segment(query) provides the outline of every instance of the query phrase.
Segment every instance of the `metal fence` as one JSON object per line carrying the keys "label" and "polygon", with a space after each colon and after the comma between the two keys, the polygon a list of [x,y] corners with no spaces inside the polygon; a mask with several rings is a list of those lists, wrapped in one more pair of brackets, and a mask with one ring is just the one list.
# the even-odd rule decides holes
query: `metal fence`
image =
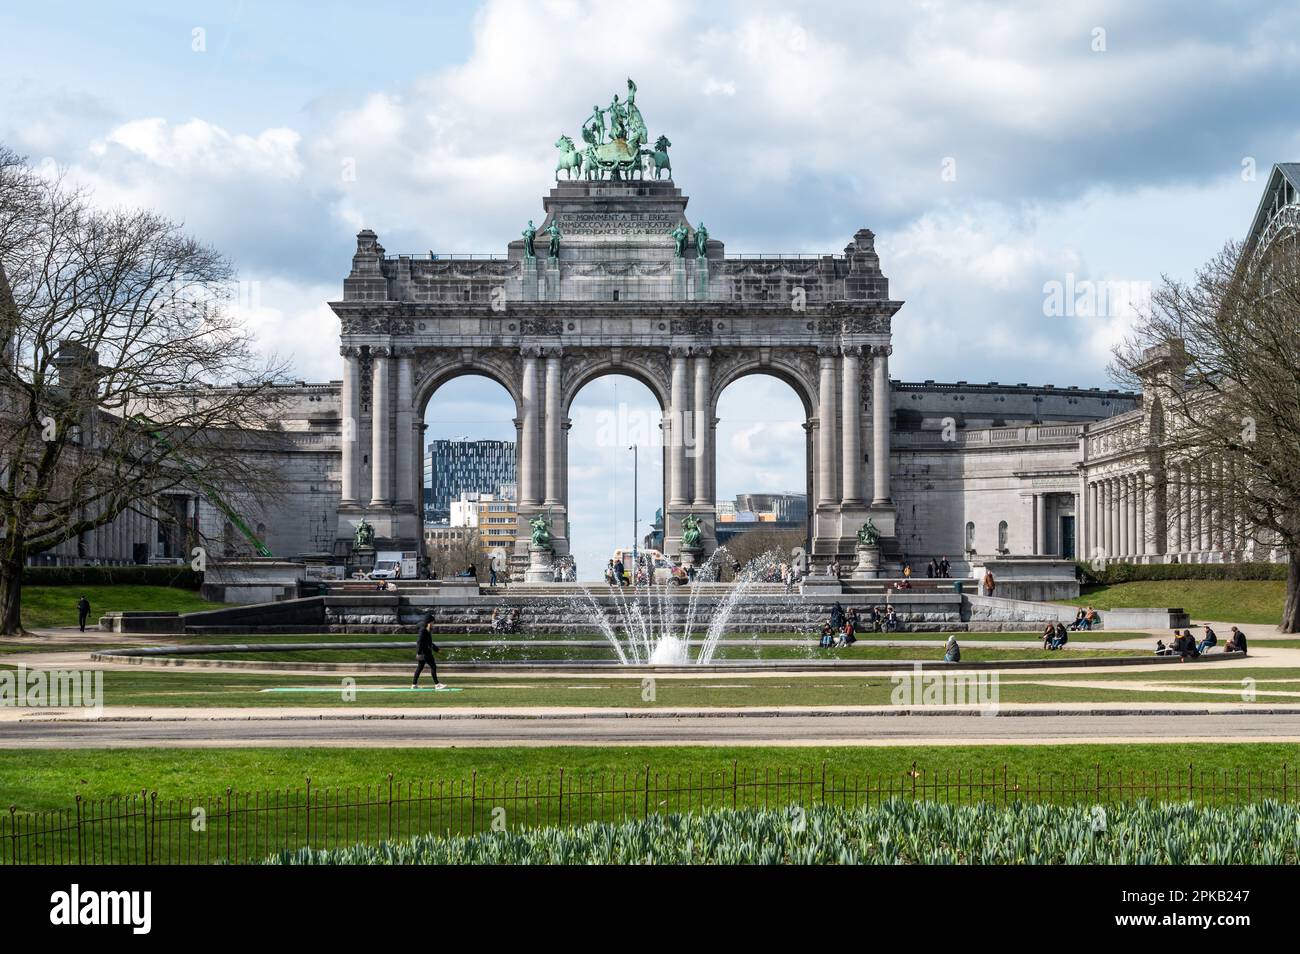
{"label": "metal fence", "polygon": [[452,781],[397,782],[391,775],[375,786],[321,789],[307,779],[302,788],[254,792],[233,791],[205,798],[159,798],[156,792],[102,799],[75,798],[74,808],[28,812],[12,806],[0,815],[0,864],[198,864],[258,861],[278,852],[379,842],[430,833],[451,835],[622,820],[660,814],[792,806],[868,806],[896,798],[954,803],[1008,805],[1016,802],[1113,805],[1143,799],[1221,805],[1265,800],[1295,801],[1300,790],[1300,772],[1285,765],[1273,770],[1199,770],[1193,765],[1175,771],[1095,770],[1075,773],[1013,772],[1006,767],[928,771],[914,765],[904,772],[851,775],[828,769],[752,769],[733,764],[729,769],[705,772],[667,773],[645,771],[586,775],[558,773],[537,779],[485,780],[476,775]]}

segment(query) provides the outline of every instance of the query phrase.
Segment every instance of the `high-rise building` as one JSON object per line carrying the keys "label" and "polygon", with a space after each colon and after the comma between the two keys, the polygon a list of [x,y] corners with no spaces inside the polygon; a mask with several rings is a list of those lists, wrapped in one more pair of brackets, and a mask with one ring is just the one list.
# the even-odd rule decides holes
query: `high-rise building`
{"label": "high-rise building", "polygon": [[435,440],[428,445],[425,460],[424,485],[424,518],[427,523],[447,522],[450,517],[451,503],[466,493],[496,494],[504,484],[513,484],[516,480],[515,442],[509,441],[487,440],[476,441]]}

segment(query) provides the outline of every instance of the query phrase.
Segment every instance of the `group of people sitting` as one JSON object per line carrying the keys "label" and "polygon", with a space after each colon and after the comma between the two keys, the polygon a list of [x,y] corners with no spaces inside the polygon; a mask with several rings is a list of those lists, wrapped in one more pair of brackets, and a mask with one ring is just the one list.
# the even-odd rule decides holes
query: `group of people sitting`
{"label": "group of people sitting", "polygon": [[837,601],[832,608],[829,620],[822,625],[820,632],[820,644],[822,648],[832,648],[851,644],[856,641],[856,633],[865,626],[873,632],[898,632],[901,627],[901,619],[892,605],[877,605],[869,607],[861,615],[856,607],[851,607],[847,610]]}
{"label": "group of people sitting", "polygon": [[1044,650],[1060,650],[1068,643],[1068,633],[1067,628],[1061,621],[1046,624],[1042,634]]}
{"label": "group of people sitting", "polygon": [[[1168,645],[1162,640],[1157,640],[1155,655],[1179,655],[1183,661],[1189,658],[1196,658],[1205,654],[1218,643],[1217,635],[1207,623],[1204,627],[1203,638],[1198,642],[1187,628],[1180,633],[1176,628],[1173,632],[1173,638]],[[1233,625],[1228,642],[1224,646],[1223,652],[1239,652],[1243,654],[1247,653],[1247,640],[1245,634]]]}
{"label": "group of people sitting", "polygon": [[1068,628],[1075,631],[1084,630],[1091,630],[1095,626],[1100,625],[1100,615],[1090,606],[1078,610],[1075,618]]}
{"label": "group of people sitting", "polygon": [[823,623],[820,634],[820,648],[833,648],[849,646],[855,643],[860,621],[856,607],[851,607],[846,611],[838,600],[832,607],[829,620]]}
{"label": "group of people sitting", "polygon": [[516,607],[505,611],[500,608],[494,608],[490,623],[492,634],[516,634],[520,632],[520,610]]}

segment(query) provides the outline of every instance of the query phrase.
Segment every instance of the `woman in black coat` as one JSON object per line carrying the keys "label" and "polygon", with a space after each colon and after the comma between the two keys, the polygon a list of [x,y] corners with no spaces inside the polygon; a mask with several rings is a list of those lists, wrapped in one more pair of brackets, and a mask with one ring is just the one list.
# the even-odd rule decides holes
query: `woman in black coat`
{"label": "woman in black coat", "polygon": [[425,666],[429,666],[435,689],[445,688],[438,678],[434,654],[440,650],[432,641],[432,630],[433,618],[432,614],[427,614],[421,624],[417,641],[417,668],[413,676],[412,689],[418,688],[418,680]]}

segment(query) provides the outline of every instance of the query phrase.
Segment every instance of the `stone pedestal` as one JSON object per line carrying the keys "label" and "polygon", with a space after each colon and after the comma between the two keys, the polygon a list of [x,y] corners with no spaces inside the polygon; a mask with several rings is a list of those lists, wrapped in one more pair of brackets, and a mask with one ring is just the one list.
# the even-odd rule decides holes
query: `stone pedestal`
{"label": "stone pedestal", "polygon": [[881,549],[879,545],[873,545],[869,546],[859,545],[856,549],[857,562],[852,572],[852,579],[857,580],[874,580],[879,578],[881,569]]}
{"label": "stone pedestal", "polygon": [[695,301],[709,301],[709,285],[710,279],[708,258],[699,256],[696,260],[695,273]]}
{"label": "stone pedestal", "polygon": [[688,299],[688,285],[685,258],[674,258],[673,263],[673,296],[675,300],[684,301]]}
{"label": "stone pedestal", "polygon": [[560,287],[561,277],[559,259],[554,257],[549,257],[546,261],[542,279],[543,284],[541,297],[548,301],[558,301],[560,297]]}
{"label": "stone pedestal", "polygon": [[703,549],[700,545],[692,548],[682,547],[680,551],[680,561],[682,567],[688,569],[692,567],[697,567],[702,564]]}
{"label": "stone pedestal", "polygon": [[521,296],[523,301],[538,301],[538,271],[536,258],[526,257],[523,263]]}
{"label": "stone pedestal", "polygon": [[554,551],[548,547],[535,547],[529,546],[529,566],[525,573],[525,582],[530,584],[537,583],[554,583]]}

